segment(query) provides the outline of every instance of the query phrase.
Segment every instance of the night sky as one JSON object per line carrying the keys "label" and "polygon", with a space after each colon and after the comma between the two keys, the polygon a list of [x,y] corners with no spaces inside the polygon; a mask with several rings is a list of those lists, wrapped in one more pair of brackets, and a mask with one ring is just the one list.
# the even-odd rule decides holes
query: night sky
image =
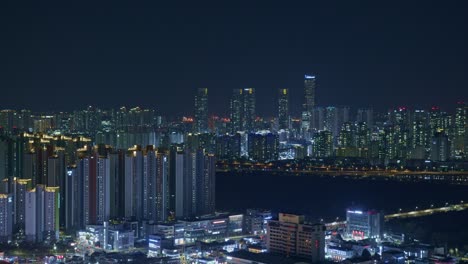
{"label": "night sky", "polygon": [[274,114],[274,96],[277,88],[290,88],[292,95],[292,111],[297,114],[301,109],[303,90],[303,74],[317,74],[317,104],[322,105],[348,105],[352,107],[373,107],[380,110],[399,105],[425,107],[435,104],[451,109],[457,100],[468,100],[468,1],[253,1],[218,1],[214,4],[205,4],[201,1],[175,3],[171,6],[161,5],[160,1],[125,1],[58,1],[44,5],[45,1],[1,1],[0,8],[0,108],[27,108],[40,111],[55,110],[69,110],[95,105],[103,108],[136,105],[154,108],[165,114],[191,114],[193,106],[193,98],[196,87],[209,87],[210,112],[227,113],[229,97],[233,88],[252,87],[257,89],[258,113],[270,116]]}

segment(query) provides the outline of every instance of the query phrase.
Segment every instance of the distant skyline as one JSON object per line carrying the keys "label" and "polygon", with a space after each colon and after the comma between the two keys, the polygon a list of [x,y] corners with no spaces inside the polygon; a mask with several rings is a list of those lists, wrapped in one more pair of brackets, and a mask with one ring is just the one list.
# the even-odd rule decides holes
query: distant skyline
{"label": "distant skyline", "polygon": [[427,1],[359,2],[304,1],[291,4],[276,1],[265,3],[247,1],[232,3],[172,5],[153,2],[142,3],[88,2],[29,3],[7,2],[0,9],[0,89],[0,108],[26,108],[38,111],[79,109],[91,105],[103,108],[126,106],[150,107],[170,115],[193,114],[196,88],[208,87],[210,113],[218,112],[227,116],[231,92],[233,88],[255,87],[257,96],[257,113],[262,116],[276,116],[276,96],[278,88],[288,88],[291,95],[291,114],[296,115],[301,111],[304,98],[304,74],[317,75],[316,101],[318,106],[347,105],[354,108],[371,106],[378,111],[401,105],[426,108],[436,104],[447,110],[453,109],[457,101],[468,101],[468,16],[468,3],[464,1],[447,3]]}

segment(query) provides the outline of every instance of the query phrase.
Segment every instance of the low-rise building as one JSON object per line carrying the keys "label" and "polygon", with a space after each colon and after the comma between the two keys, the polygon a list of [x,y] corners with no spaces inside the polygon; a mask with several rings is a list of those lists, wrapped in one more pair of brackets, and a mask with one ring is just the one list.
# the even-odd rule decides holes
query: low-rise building
{"label": "low-rise building", "polygon": [[288,256],[297,256],[307,258],[312,260],[312,262],[317,262],[325,260],[325,225],[321,224],[304,224],[304,216],[281,213],[279,215],[279,220],[269,220],[267,228],[267,247],[270,252],[275,253],[279,253]]}

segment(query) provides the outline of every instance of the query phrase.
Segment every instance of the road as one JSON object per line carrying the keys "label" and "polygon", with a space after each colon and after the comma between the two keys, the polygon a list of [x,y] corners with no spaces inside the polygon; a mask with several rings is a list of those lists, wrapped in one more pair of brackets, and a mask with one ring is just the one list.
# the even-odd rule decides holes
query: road
{"label": "road", "polygon": [[[385,215],[385,220],[389,220],[401,218],[409,218],[426,216],[431,215],[437,213],[445,213],[453,211],[460,211],[468,209],[468,203],[461,203],[459,204],[447,205],[443,207],[423,209],[411,211]],[[333,229],[340,226],[344,226],[346,223],[346,221],[334,221],[336,222],[326,223],[327,229]]]}
{"label": "road", "polygon": [[444,207],[437,208],[433,208],[418,210],[407,212],[397,213],[393,214],[385,215],[385,219],[388,220],[398,218],[405,218],[418,217],[430,215],[436,213],[444,213],[452,211],[460,211],[468,209],[468,203],[459,203],[461,204],[448,205]]}

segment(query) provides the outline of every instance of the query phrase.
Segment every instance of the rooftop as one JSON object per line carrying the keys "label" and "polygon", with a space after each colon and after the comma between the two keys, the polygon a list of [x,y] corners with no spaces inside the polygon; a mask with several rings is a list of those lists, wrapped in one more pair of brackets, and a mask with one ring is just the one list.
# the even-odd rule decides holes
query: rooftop
{"label": "rooftop", "polygon": [[260,264],[262,263],[275,264],[290,264],[307,263],[311,263],[311,261],[307,259],[296,257],[288,257],[283,255],[271,253],[254,253],[246,251],[237,251],[228,254],[228,257],[230,257],[249,260],[257,262]]}

